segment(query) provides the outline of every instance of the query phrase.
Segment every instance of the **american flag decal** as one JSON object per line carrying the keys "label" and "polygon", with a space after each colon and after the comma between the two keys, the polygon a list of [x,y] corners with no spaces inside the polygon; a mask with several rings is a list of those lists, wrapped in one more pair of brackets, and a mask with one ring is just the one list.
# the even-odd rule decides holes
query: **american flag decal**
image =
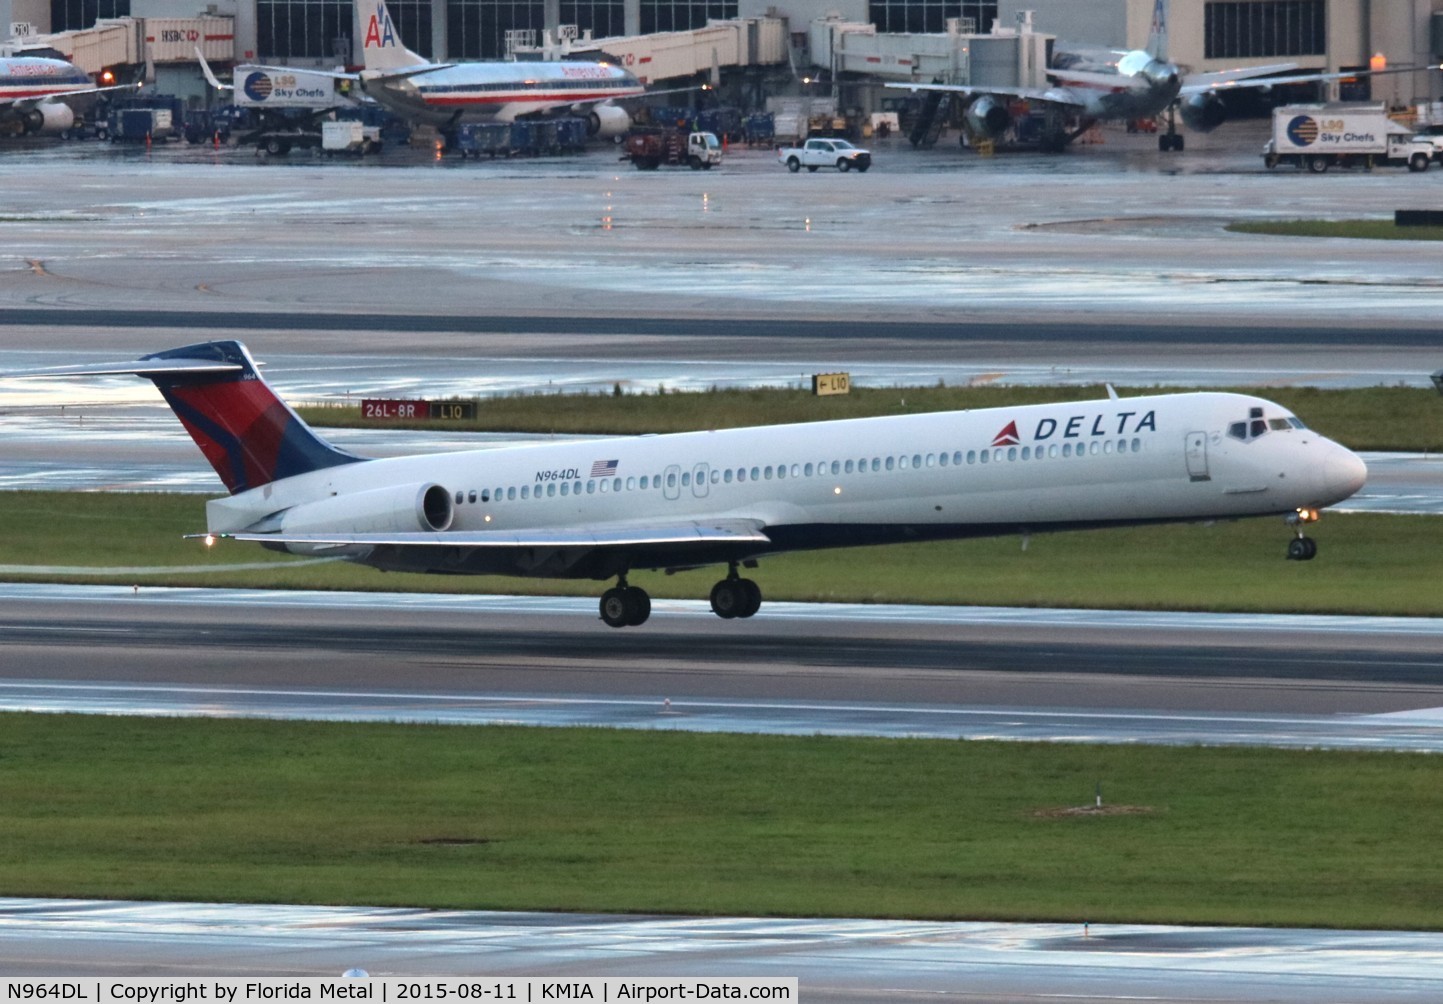
{"label": "american flag decal", "polygon": [[615,474],[618,467],[619,461],[615,459],[610,460],[598,460],[593,463],[589,476],[593,478],[611,476]]}

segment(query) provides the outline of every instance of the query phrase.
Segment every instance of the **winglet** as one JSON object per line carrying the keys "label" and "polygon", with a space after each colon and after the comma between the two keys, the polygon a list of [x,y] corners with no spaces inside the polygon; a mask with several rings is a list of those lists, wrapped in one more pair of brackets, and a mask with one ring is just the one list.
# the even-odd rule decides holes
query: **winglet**
{"label": "winglet", "polygon": [[217,90],[233,90],[234,86],[221,83],[212,71],[199,46],[196,46],[194,50],[205,78],[210,85]]}

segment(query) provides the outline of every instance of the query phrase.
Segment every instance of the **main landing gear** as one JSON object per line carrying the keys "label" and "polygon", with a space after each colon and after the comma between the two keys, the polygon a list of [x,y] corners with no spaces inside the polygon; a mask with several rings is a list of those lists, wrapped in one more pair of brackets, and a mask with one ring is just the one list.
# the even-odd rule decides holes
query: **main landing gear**
{"label": "main landing gear", "polygon": [[1304,534],[1303,528],[1306,524],[1316,522],[1320,515],[1316,509],[1301,509],[1286,516],[1284,521],[1295,529],[1296,537],[1288,543],[1287,560],[1306,561],[1311,560],[1316,556],[1317,546],[1315,541]]}
{"label": "main landing gear", "polygon": [[[731,563],[728,577],[716,583],[710,594],[710,602],[713,612],[723,619],[749,618],[759,610],[762,600],[761,590],[754,581],[739,577],[736,563]],[[651,608],[650,597],[644,589],[628,585],[624,574],[619,576],[617,586],[606,590],[600,598],[600,618],[609,626],[616,628],[642,625],[648,618]]]}
{"label": "main landing gear", "polygon": [[752,580],[739,577],[736,564],[732,563],[729,567],[729,573],[727,578],[716,583],[710,594],[710,602],[713,612],[723,619],[748,618],[755,614],[760,608],[762,596],[759,586]]}
{"label": "main landing gear", "polygon": [[618,580],[618,585],[605,591],[600,598],[600,617],[608,625],[615,628],[641,625],[648,619],[651,608],[650,596],[643,588],[628,586],[625,575],[621,575]]}

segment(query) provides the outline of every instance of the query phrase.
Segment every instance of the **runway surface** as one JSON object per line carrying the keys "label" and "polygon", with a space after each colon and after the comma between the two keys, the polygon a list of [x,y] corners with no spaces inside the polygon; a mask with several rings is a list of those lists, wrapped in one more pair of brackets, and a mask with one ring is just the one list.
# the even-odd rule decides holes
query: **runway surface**
{"label": "runway surface", "polygon": [[749,623],[721,622],[699,602],[657,600],[646,632],[619,633],[600,625],[591,599],[168,589],[0,584],[0,708],[78,712],[496,724],[581,725],[652,729],[1061,741],[1232,744],[1314,748],[1443,750],[1443,619],[1209,615],[987,608],[884,607],[774,603]]}
{"label": "runway surface", "polygon": [[1101,926],[853,920],[648,917],[115,902],[0,899],[0,974],[67,977],[95,975],[191,978],[199,976],[335,976],[356,966],[375,976],[683,976],[799,977],[800,999],[808,1004],[927,1001],[1012,1003],[1045,1001],[1276,1002],[1280,1004],[1436,1002],[1443,995],[1443,935],[1425,933]]}

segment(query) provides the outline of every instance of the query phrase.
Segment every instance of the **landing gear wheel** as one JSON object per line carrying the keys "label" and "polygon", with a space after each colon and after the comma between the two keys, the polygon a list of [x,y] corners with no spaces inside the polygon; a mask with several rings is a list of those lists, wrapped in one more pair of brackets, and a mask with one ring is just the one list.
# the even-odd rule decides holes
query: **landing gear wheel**
{"label": "landing gear wheel", "polygon": [[1317,550],[1316,541],[1306,536],[1299,536],[1290,541],[1287,552],[1287,560],[1306,561],[1311,560],[1316,556]]}
{"label": "landing gear wheel", "polygon": [[648,619],[651,609],[651,603],[648,592],[639,587],[626,587],[624,601],[627,606],[627,626],[640,626]]}
{"label": "landing gear wheel", "polygon": [[742,618],[749,618],[759,610],[762,600],[760,587],[753,580],[738,578],[728,578],[715,584],[711,592],[710,601],[713,612],[723,619]]}
{"label": "landing gear wheel", "polygon": [[606,590],[602,595],[600,601],[600,617],[609,626],[616,628],[641,625],[648,619],[651,607],[649,595],[641,587],[619,586]]}
{"label": "landing gear wheel", "polygon": [[758,585],[750,579],[739,579],[736,584],[741,587],[745,595],[745,604],[737,616],[741,618],[749,618],[759,611],[762,600],[762,594]]}
{"label": "landing gear wheel", "polygon": [[740,585],[741,579],[726,579],[716,583],[711,591],[710,604],[714,613],[725,620],[744,615],[740,612],[746,608],[747,600],[746,590]]}

